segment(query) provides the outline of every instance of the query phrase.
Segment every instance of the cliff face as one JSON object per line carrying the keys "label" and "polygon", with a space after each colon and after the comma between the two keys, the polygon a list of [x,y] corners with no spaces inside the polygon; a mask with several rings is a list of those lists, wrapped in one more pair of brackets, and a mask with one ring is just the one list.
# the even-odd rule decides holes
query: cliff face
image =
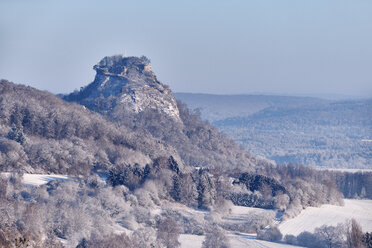
{"label": "cliff face", "polygon": [[170,89],[158,81],[151,69],[150,62],[146,57],[125,57],[119,56],[104,57],[98,64],[93,67],[97,73],[94,81],[90,84],[80,90],[64,97],[68,101],[76,101],[94,111],[102,113],[119,120],[130,114],[137,114],[146,110],[150,109],[162,112],[171,118],[179,122],[180,121],[179,112],[176,101]]}

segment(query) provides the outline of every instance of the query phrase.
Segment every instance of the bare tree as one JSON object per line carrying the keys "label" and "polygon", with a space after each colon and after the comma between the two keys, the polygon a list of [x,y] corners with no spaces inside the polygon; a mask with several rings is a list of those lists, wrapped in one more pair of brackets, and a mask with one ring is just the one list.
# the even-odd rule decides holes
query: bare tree
{"label": "bare tree", "polygon": [[302,246],[309,247],[314,247],[313,245],[317,243],[315,235],[309,232],[305,231],[305,232],[300,233],[297,237],[298,244]]}
{"label": "bare tree", "polygon": [[286,236],[285,234],[284,240],[285,242],[292,245],[296,245],[297,243],[297,237],[293,235],[287,234]]}
{"label": "bare tree", "polygon": [[281,232],[280,231],[277,227],[270,227],[270,228],[264,231],[262,231],[258,232],[257,237],[259,239],[270,241],[280,241],[282,238],[283,237]]}
{"label": "bare tree", "polygon": [[353,219],[348,223],[346,232],[347,238],[347,244],[349,248],[360,248],[365,247],[363,243],[363,234],[362,229],[358,222],[354,219]]}
{"label": "bare tree", "polygon": [[156,239],[156,233],[154,229],[150,227],[145,227],[147,228],[140,228],[133,232],[132,236],[131,236],[134,247],[149,248],[159,248],[160,246],[159,242]]}
{"label": "bare tree", "polygon": [[315,235],[320,242],[325,244],[327,248],[328,247],[330,248],[337,247],[341,247],[344,242],[344,228],[342,224],[340,224],[335,227],[336,226],[328,226],[324,225],[319,228],[315,228]]}
{"label": "bare tree", "polygon": [[206,235],[204,242],[203,240],[202,248],[226,248],[230,247],[228,239],[225,234],[224,230],[219,227],[216,225],[214,225]]}
{"label": "bare tree", "polygon": [[123,233],[119,235],[112,234],[102,239],[93,239],[88,242],[84,239],[82,239],[82,240],[77,247],[82,248],[87,248],[85,247],[94,248],[108,247],[113,248],[120,248],[124,247],[129,248],[133,248],[131,241],[128,236],[124,233]]}
{"label": "bare tree", "polygon": [[8,184],[6,178],[3,178],[0,174],[0,200],[2,201],[6,199],[7,190]]}
{"label": "bare tree", "polygon": [[168,217],[167,217],[159,223],[157,233],[157,238],[165,247],[170,248],[175,248],[180,246],[180,242],[178,240],[180,232],[180,229],[177,224],[174,220]]}

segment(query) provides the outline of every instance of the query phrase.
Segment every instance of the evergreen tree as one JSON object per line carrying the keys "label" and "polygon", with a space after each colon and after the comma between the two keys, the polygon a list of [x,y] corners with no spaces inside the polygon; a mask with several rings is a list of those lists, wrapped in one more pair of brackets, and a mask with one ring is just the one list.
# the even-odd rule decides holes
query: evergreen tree
{"label": "evergreen tree", "polygon": [[8,132],[7,137],[8,138],[17,142],[21,144],[24,144],[26,140],[24,136],[22,128],[18,128],[17,126],[13,124],[10,131]]}

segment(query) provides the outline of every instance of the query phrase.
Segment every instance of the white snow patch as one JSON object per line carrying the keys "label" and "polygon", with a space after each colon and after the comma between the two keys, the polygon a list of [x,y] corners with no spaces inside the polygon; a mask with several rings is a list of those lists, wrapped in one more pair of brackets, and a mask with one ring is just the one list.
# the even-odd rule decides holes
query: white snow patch
{"label": "white snow patch", "polygon": [[287,234],[297,235],[305,231],[313,232],[315,228],[319,227],[323,225],[336,225],[339,223],[343,223],[349,219],[354,218],[361,224],[363,231],[372,231],[372,200],[364,200],[344,199],[345,206],[323,205],[319,208],[313,207],[309,207],[302,211],[299,215],[292,219],[285,221],[281,224],[279,226],[280,231],[282,232],[283,236]]}
{"label": "white snow patch", "polygon": [[54,180],[64,181],[69,180],[69,177],[65,175],[47,174],[24,174],[23,176],[23,180],[25,185],[34,186],[39,186],[47,183]]}
{"label": "white snow patch", "polygon": [[319,167],[313,167],[314,169],[319,170],[337,171],[341,172],[356,173],[361,173],[372,172],[372,169],[360,169],[344,168],[335,168]]}
{"label": "white snow patch", "polygon": [[269,220],[271,219],[274,224],[275,222],[276,211],[275,210],[271,210],[259,208],[250,207],[236,206],[231,207],[231,211],[228,215],[223,217],[224,222],[227,222],[237,224],[242,224],[248,221],[256,219],[257,220],[265,218]]}
{"label": "white snow patch", "polygon": [[106,83],[110,80],[110,76],[106,76],[105,80],[101,83],[100,87],[104,87]]}
{"label": "white snow patch", "polygon": [[[27,186],[39,186],[45,184],[46,184],[51,181],[56,180],[63,181],[70,180],[71,178],[65,175],[49,174],[30,174],[26,173],[24,174],[23,175],[23,183]],[[0,173],[3,175],[7,177],[11,177],[11,173]]]}
{"label": "white snow patch", "polygon": [[183,213],[186,216],[196,216],[201,218],[205,218],[203,217],[210,212],[203,210],[191,208],[179,203],[175,202],[169,202],[167,203],[162,205],[162,211],[169,209],[170,210],[176,210]]}
{"label": "white snow patch", "polygon": [[[259,247],[266,248],[297,248],[300,246],[294,246],[282,243],[278,243],[265,241],[256,239],[256,234],[234,233],[230,233],[226,235],[228,236],[229,242],[231,248],[261,248]],[[188,234],[181,234],[179,238],[179,242],[181,243],[181,248],[201,248],[204,240],[205,236],[192,235]]]}
{"label": "white snow patch", "polygon": [[231,213],[230,217],[232,216],[245,218],[243,217],[248,216],[249,216],[252,214],[262,214],[271,213],[275,213],[275,211],[274,210],[270,210],[259,208],[250,207],[238,206],[234,206],[230,209],[232,210]]}
{"label": "white snow patch", "polygon": [[205,237],[206,236],[202,236],[187,234],[181,234],[178,240],[181,244],[180,248],[201,248],[202,246],[202,242],[204,241]]}
{"label": "white snow patch", "polygon": [[230,247],[233,248],[295,248],[300,246],[293,246],[288,244],[265,241],[256,239],[256,234],[238,233],[230,233],[232,234],[228,235],[230,243]]}

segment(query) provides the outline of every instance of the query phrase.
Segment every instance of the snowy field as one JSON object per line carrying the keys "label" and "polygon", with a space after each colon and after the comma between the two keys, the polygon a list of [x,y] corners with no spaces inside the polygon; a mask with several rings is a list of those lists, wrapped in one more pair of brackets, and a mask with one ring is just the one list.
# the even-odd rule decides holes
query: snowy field
{"label": "snowy field", "polygon": [[[299,246],[293,246],[285,244],[264,241],[256,239],[256,234],[250,234],[235,232],[228,232],[227,234],[231,247],[232,248],[293,248]],[[236,224],[240,224],[243,223],[249,219],[256,218],[262,218],[266,215],[266,218],[271,218],[275,222],[276,211],[249,207],[233,206],[230,213],[228,217],[221,218],[223,222],[228,222]],[[201,236],[188,234],[181,234],[179,240],[181,244],[181,248],[201,248],[204,240],[205,236]],[[183,205],[173,203],[171,207],[183,212],[184,214],[189,215],[196,216],[199,218],[203,218],[208,212],[204,211],[196,210],[188,208]]]}
{"label": "snowy field", "polygon": [[[360,223],[364,231],[372,231],[372,200],[363,200],[345,199],[345,206],[324,205],[319,208],[309,207],[304,210],[296,217],[280,224],[279,228],[285,237],[286,233],[296,235],[304,231],[313,232],[315,228],[325,225],[336,225],[341,222],[354,218]],[[228,235],[230,242],[231,248],[241,248],[245,247],[249,248],[253,247],[278,248],[288,248],[299,247],[286,244],[269,242],[256,239],[256,234],[250,234],[231,232]],[[237,223],[252,215],[272,215],[273,210],[267,210],[255,208],[233,206],[231,215],[225,219]],[[189,235],[184,234],[180,236],[181,248],[197,248],[201,247],[205,236]]]}
{"label": "snowy field", "polygon": [[25,185],[34,186],[39,186],[47,183],[51,181],[56,180],[65,181],[69,179],[67,176],[61,175],[57,175],[49,174],[51,175],[41,174],[24,174],[23,178],[24,182]]}
{"label": "snowy field", "polygon": [[[26,186],[39,186],[47,183],[54,180],[58,180],[63,181],[71,179],[67,176],[63,175],[45,174],[29,174],[25,173],[23,176],[23,181]],[[10,173],[0,173],[3,175],[7,177],[8,177],[12,174]]]}
{"label": "snowy field", "polygon": [[302,211],[299,215],[292,219],[286,221],[280,224],[279,228],[283,235],[290,234],[297,235],[302,232],[305,231],[313,232],[315,228],[319,227],[323,225],[336,225],[341,222],[344,222],[349,219],[354,218],[361,224],[363,231],[372,231],[372,200],[364,200],[344,199],[345,206],[323,205],[319,208],[309,207]]}
{"label": "snowy field", "polygon": [[342,168],[336,168],[320,167],[312,167],[313,169],[320,170],[337,171],[341,172],[356,173],[361,173],[372,172],[372,169],[358,169]]}
{"label": "snowy field", "polygon": [[[299,248],[299,246],[294,246],[286,244],[270,242],[267,241],[257,240],[255,234],[233,233],[228,234],[230,246],[232,248]],[[191,235],[185,234],[181,234],[179,240],[181,244],[181,248],[201,248],[203,240],[204,240],[204,236]]]}
{"label": "snowy field", "polygon": [[256,239],[256,234],[255,234],[234,233],[228,236],[230,241],[231,248],[299,248],[299,246],[293,246],[288,244],[282,243],[278,243],[265,241]]}
{"label": "snowy field", "polygon": [[251,215],[258,216],[265,216],[263,215],[269,216],[273,216],[273,219],[276,213],[276,211],[259,208],[248,207],[238,206],[233,206],[232,209],[231,214],[225,219],[232,221],[243,221],[249,217],[253,216]]}

